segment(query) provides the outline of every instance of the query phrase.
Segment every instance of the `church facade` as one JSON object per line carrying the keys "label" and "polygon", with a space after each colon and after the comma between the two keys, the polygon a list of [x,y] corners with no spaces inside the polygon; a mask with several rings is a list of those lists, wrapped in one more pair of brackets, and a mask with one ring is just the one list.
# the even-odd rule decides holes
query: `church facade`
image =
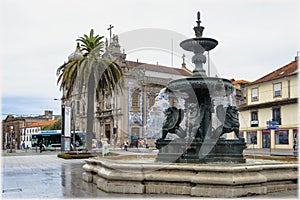
{"label": "church facade", "polygon": [[[184,60],[181,68],[175,68],[163,66],[156,64],[156,65],[126,60],[126,54],[120,50],[118,36],[114,35],[109,43],[106,39],[105,46],[105,52],[102,57],[112,60],[116,60],[119,65],[121,66],[124,73],[124,84],[121,91],[117,93],[102,95],[99,99],[101,100],[95,102],[94,129],[94,147],[97,147],[97,142],[104,140],[108,141],[111,145],[111,147],[120,147],[126,141],[131,142],[131,137],[134,136],[146,140],[147,138],[147,122],[150,116],[149,112],[151,108],[155,103],[155,99],[160,92],[167,84],[171,80],[186,77],[191,75],[191,73],[185,66]],[[72,107],[72,129],[80,131],[86,131],[86,115],[87,101],[84,88],[81,92],[84,95],[77,95],[80,90],[76,88],[70,98],[65,100],[64,105]]]}

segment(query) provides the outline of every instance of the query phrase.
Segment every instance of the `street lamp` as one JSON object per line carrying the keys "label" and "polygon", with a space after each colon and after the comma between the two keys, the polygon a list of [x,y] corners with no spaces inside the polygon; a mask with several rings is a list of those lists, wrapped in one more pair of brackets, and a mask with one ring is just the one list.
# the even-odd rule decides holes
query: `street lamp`
{"label": "street lamp", "polygon": [[10,134],[10,153],[12,153],[13,144],[14,140],[14,130],[13,132],[14,127],[12,126],[10,126],[10,131],[11,129]]}
{"label": "street lamp", "polygon": [[62,121],[61,126],[61,152],[64,152],[65,148],[64,137],[64,114],[65,106],[63,100],[62,102],[63,98],[62,99],[54,98],[53,100],[57,101],[61,101],[61,123]]}
{"label": "street lamp", "polygon": [[72,113],[71,115],[72,110],[71,107],[67,106],[66,106],[64,102],[65,98],[60,99],[54,98],[54,100],[59,100],[62,102],[61,105],[62,126],[61,131],[61,152],[68,151],[70,150],[71,130],[71,119]]}

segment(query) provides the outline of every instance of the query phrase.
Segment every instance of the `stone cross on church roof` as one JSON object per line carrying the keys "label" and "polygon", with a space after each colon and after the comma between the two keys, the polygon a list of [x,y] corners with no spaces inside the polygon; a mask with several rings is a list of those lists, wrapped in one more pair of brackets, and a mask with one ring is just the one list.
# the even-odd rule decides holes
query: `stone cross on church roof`
{"label": "stone cross on church roof", "polygon": [[111,44],[112,32],[112,28],[113,28],[115,27],[110,24],[108,29],[106,30],[109,30],[110,34],[110,42]]}

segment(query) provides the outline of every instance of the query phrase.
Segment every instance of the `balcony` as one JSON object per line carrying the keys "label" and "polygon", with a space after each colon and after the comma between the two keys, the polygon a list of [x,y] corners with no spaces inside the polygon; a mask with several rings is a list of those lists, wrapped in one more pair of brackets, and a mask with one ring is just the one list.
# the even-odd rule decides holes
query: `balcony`
{"label": "balcony", "polygon": [[258,101],[258,96],[252,96],[251,100],[252,102],[257,101]]}
{"label": "balcony", "polygon": [[257,120],[252,120],[251,122],[250,120],[251,127],[258,127],[259,125],[259,121]]}

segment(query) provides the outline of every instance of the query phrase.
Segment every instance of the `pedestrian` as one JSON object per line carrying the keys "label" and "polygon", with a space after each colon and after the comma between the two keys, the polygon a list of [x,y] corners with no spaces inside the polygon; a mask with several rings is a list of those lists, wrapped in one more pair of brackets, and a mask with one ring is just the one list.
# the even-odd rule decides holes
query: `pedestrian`
{"label": "pedestrian", "polygon": [[128,151],[128,141],[124,142],[124,150],[127,151]]}
{"label": "pedestrian", "polygon": [[140,146],[140,142],[141,144],[140,138],[138,138],[137,143],[137,148],[141,147]]}
{"label": "pedestrian", "polygon": [[22,145],[22,152],[24,152],[25,148],[25,142],[23,140]]}
{"label": "pedestrian", "polygon": [[43,145],[41,140],[39,144],[40,152],[41,154],[43,150]]}

